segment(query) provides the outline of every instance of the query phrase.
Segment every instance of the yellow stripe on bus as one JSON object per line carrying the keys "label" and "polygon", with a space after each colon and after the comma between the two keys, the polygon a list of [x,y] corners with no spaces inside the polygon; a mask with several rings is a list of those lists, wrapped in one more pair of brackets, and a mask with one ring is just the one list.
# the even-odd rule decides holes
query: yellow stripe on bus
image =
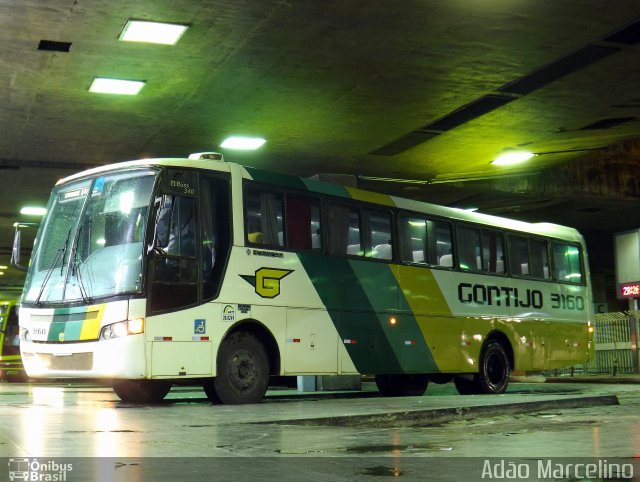
{"label": "yellow stripe on bus", "polygon": [[361,201],[383,205],[393,207],[395,207],[395,203],[394,203],[389,195],[378,193],[366,191],[355,188],[349,187],[345,187],[353,199]]}
{"label": "yellow stripe on bus", "polygon": [[83,322],[79,339],[82,340],[88,340],[97,339],[99,335],[101,321],[105,310],[106,304],[90,306],[87,311],[87,316]]}

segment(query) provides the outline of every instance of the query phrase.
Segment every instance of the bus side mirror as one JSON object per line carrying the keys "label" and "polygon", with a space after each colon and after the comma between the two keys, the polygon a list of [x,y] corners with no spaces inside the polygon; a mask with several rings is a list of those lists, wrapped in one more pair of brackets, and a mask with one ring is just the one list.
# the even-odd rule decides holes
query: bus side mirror
{"label": "bus side mirror", "polygon": [[18,223],[15,228],[14,240],[13,243],[10,264],[17,269],[23,271],[27,271],[27,267],[20,265],[21,236],[20,226]]}

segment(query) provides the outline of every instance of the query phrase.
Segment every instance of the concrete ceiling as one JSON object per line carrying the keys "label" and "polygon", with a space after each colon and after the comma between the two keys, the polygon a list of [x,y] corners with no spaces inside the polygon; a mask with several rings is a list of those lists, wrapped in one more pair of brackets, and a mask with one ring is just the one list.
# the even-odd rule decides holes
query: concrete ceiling
{"label": "concrete ceiling", "polygon": [[[0,265],[8,263],[13,221],[21,220],[18,209],[27,203],[43,205],[55,180],[88,166],[144,157],[180,156],[203,150],[223,151],[227,160],[302,176],[323,172],[419,181],[408,183],[359,179],[363,187],[530,220],[560,221],[582,229],[612,232],[640,225],[640,183],[617,192],[608,179],[606,189],[584,192],[580,166],[596,164],[598,176],[613,169],[634,176],[640,155],[636,139],[640,135],[640,3],[635,0],[407,0],[400,2],[361,0],[286,1],[158,0],[3,0],[0,4]],[[176,46],[122,42],[117,39],[129,18],[189,24],[190,28]],[[136,97],[89,93],[88,87],[97,76],[147,81]],[[489,165],[491,160],[508,148],[523,148],[540,155],[514,172]],[[217,145],[232,133],[265,137],[267,144],[257,152],[224,151]],[[21,276],[10,269],[0,284],[21,284]],[[578,183],[563,193],[562,185]]]}

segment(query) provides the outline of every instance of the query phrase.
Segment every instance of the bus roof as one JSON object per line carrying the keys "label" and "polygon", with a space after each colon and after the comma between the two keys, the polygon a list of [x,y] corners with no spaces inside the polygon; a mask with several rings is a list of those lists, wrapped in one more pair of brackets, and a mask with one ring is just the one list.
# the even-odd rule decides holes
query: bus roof
{"label": "bus roof", "polygon": [[455,208],[438,205],[340,185],[327,182],[292,176],[228,162],[208,159],[164,158],[153,158],[115,163],[83,171],[59,180],[56,185],[63,184],[87,176],[128,168],[162,166],[193,168],[230,172],[233,165],[238,166],[244,178],[275,185],[356,200],[452,219],[482,224],[482,225],[578,242],[582,242],[582,237],[576,229],[569,227],[546,222],[532,223]]}

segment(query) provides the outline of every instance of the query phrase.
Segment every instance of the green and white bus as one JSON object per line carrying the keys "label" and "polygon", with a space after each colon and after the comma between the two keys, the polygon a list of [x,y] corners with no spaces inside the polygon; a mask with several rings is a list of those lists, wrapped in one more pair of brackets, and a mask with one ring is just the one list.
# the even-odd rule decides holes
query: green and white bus
{"label": "green and white bus", "polygon": [[231,404],[254,403],[263,399],[271,376],[354,374],[374,375],[380,391],[385,396],[423,395],[429,381],[441,383],[454,380],[460,394],[501,393],[506,389],[511,371],[537,371],[583,363],[592,358],[592,300],[584,240],[575,229],[544,223],[533,224],[403,199],[343,186],[268,172],[223,161],[220,155],[205,153],[182,159],[148,159],[114,164],[82,172],[59,181],[52,193],[34,245],[20,308],[21,353],[29,377],[108,379],[122,401],[152,402],[161,400],[175,383],[200,383],[211,401]]}

